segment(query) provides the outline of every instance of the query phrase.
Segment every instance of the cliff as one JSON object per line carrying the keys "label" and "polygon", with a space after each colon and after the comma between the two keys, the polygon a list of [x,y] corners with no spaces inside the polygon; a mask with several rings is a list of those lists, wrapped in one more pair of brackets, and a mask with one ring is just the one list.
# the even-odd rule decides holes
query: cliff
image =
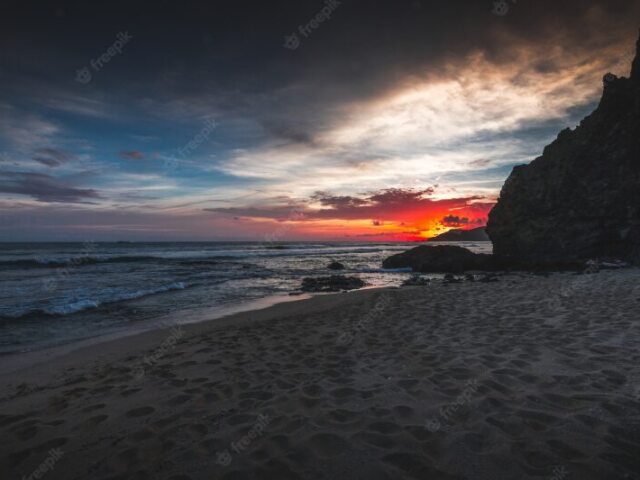
{"label": "cliff", "polygon": [[561,132],[556,140],[544,149],[543,155],[528,165],[516,167],[503,186],[498,203],[490,213],[487,232],[493,243],[495,255],[503,260],[548,263],[603,258],[618,258],[640,264],[640,39],[630,78],[619,78],[611,74],[605,75],[603,95],[597,109],[574,130],[567,129]]}

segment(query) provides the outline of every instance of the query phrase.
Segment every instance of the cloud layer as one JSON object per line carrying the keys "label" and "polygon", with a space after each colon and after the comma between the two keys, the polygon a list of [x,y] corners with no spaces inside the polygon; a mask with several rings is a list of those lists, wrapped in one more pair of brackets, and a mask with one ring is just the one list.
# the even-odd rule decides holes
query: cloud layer
{"label": "cloud layer", "polygon": [[[0,79],[0,208],[35,216],[42,212],[55,216],[61,228],[78,235],[121,229],[122,238],[164,234],[178,238],[256,238],[286,222],[290,238],[418,240],[447,228],[480,226],[512,166],[532,160],[561,129],[574,126],[598,102],[604,72],[628,75],[637,35],[640,4],[632,0],[517,1],[505,16],[493,15],[493,1],[362,0],[342,1],[327,19],[293,50],[283,47],[284,39],[319,12],[324,3],[281,0],[265,3],[240,0],[232,2],[165,2],[152,9],[134,2],[119,7],[62,1],[51,7],[9,5],[0,20]],[[126,47],[99,70],[92,69],[90,61],[102,55],[120,30],[133,35]],[[24,238],[24,229],[3,227],[0,239]],[[53,235],[51,229],[33,227],[28,236],[45,239]],[[91,81],[76,82],[76,70],[90,68]],[[303,212],[305,217],[291,217],[291,212]]]}

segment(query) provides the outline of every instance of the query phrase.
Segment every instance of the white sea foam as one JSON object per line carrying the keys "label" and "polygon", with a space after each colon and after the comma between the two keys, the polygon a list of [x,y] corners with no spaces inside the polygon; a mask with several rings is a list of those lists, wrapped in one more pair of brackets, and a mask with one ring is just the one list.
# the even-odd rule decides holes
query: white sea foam
{"label": "white sea foam", "polygon": [[43,312],[54,315],[66,315],[93,308],[97,308],[104,304],[136,299],[146,296],[176,290],[181,290],[186,288],[185,282],[175,282],[169,285],[163,286],[153,289],[142,290],[131,292],[127,292],[115,295],[101,301],[90,299],[84,299],[72,302],[64,305],[47,308]]}

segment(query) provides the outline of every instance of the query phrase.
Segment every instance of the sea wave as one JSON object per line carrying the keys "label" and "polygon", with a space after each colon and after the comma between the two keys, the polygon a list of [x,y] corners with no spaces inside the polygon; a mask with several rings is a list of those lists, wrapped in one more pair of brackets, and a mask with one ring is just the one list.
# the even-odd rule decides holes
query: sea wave
{"label": "sea wave", "polygon": [[103,263],[130,263],[148,261],[161,260],[161,257],[147,256],[129,256],[107,257],[99,257],[81,256],[62,260],[60,259],[53,259],[35,258],[15,260],[10,260],[0,261],[0,267],[19,268],[52,268],[75,267]]}
{"label": "sea wave", "polygon": [[112,304],[176,290],[182,290],[188,288],[190,285],[183,282],[175,282],[168,285],[165,285],[152,289],[139,290],[130,292],[125,292],[103,299],[83,299],[71,301],[65,304],[53,306],[43,309],[34,309],[20,312],[14,315],[0,316],[0,320],[18,320],[26,317],[39,316],[53,316],[55,317],[64,316],[83,311],[98,308],[104,305]]}
{"label": "sea wave", "polygon": [[93,308],[98,308],[101,304],[101,302],[93,300],[88,299],[84,299],[64,305],[41,310],[43,313],[51,315],[66,315]]}
{"label": "sea wave", "polygon": [[216,264],[220,262],[234,262],[239,260],[260,257],[278,257],[308,255],[344,255],[373,253],[389,248],[376,245],[368,246],[357,245],[351,246],[331,246],[319,247],[315,245],[306,246],[292,245],[284,249],[276,249],[265,247],[243,250],[226,250],[216,251],[209,255],[204,254],[163,256],[149,255],[130,255],[78,256],[67,258],[45,258],[39,257],[5,260],[0,260],[0,269],[73,268],[101,264],[115,264],[138,263],[142,262],[176,264],[188,266],[203,267]]}
{"label": "sea wave", "polygon": [[279,257],[292,256],[315,255],[319,256],[330,255],[335,256],[340,255],[363,254],[368,254],[381,252],[388,249],[386,248],[378,248],[378,246],[368,246],[362,247],[339,247],[320,249],[304,248],[306,249],[293,248],[282,250],[269,250],[248,252],[243,256],[248,257]]}
{"label": "sea wave", "polygon": [[147,262],[168,263],[175,263],[185,265],[192,265],[196,266],[213,265],[217,263],[221,260],[231,260],[235,257],[227,256],[203,257],[204,258],[144,256],[115,256],[111,257],[74,257],[62,260],[58,259],[44,259],[36,258],[16,260],[10,260],[0,261],[0,268],[16,269],[45,268],[72,268],[100,264],[133,263]]}

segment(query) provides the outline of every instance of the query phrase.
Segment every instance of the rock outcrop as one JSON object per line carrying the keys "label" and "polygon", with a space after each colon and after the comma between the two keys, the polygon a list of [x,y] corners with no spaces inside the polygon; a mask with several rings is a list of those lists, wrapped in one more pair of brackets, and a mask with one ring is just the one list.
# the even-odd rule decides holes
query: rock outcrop
{"label": "rock outcrop", "polygon": [[411,277],[405,280],[402,284],[402,286],[426,286],[430,285],[431,281],[428,277],[424,277],[419,275],[412,275]]}
{"label": "rock outcrop", "polygon": [[301,290],[305,292],[337,292],[358,289],[366,286],[366,283],[359,278],[355,277],[348,277],[340,275],[333,275],[329,277],[312,278],[308,277],[303,279]]}
{"label": "rock outcrop", "polygon": [[476,254],[466,249],[455,246],[437,246],[423,245],[405,252],[391,256],[383,261],[383,269],[411,268],[413,272],[428,273],[460,273],[473,270],[491,271],[499,269],[492,255]]}
{"label": "rock outcrop", "polygon": [[327,267],[328,269],[333,270],[341,270],[345,269],[345,266],[341,263],[336,261],[332,261]]}
{"label": "rock outcrop", "polygon": [[564,129],[553,143],[545,148],[543,155],[528,165],[516,167],[504,185],[498,203],[490,213],[487,231],[493,243],[495,255],[504,261],[528,262],[540,265],[600,258],[617,258],[640,264],[640,40],[638,40],[638,54],[634,60],[631,78],[619,78],[611,74],[605,75],[603,96],[597,109],[574,130]]}

